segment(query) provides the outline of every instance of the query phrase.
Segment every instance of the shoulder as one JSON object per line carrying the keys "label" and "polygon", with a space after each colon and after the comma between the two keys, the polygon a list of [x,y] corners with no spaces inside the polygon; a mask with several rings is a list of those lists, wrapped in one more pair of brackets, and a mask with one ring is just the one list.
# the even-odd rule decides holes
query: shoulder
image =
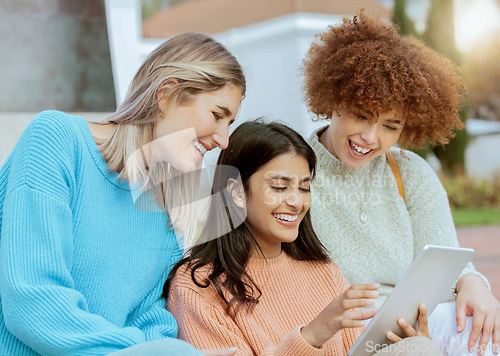
{"label": "shoulder", "polygon": [[402,176],[403,180],[407,177],[409,178],[417,176],[436,176],[436,174],[432,168],[426,160],[417,154],[411,151],[398,148],[392,148],[391,150],[394,155]]}
{"label": "shoulder", "polygon": [[40,112],[28,125],[18,141],[22,142],[29,138],[29,142],[34,145],[45,146],[52,152],[57,151],[62,155],[67,154],[76,143],[85,140],[82,130],[82,126],[87,124],[84,119],[77,116],[54,110]]}
{"label": "shoulder", "polygon": [[208,277],[212,269],[210,265],[203,266],[195,270],[194,276],[195,280],[193,280],[193,269],[186,264],[178,269],[172,282],[170,293],[180,294],[193,293],[193,292],[206,298],[211,299],[217,295],[217,294],[213,286],[210,282]]}
{"label": "shoulder", "polygon": [[84,140],[82,132],[80,128],[81,123],[86,121],[82,118],[53,110],[51,111],[44,111],[38,114],[28,125],[17,142],[15,149],[21,150],[23,153],[28,150],[35,154],[38,153],[51,152],[53,156],[58,156],[63,157],[69,154],[78,142]]}
{"label": "shoulder", "polygon": [[413,196],[416,200],[421,199],[425,196],[429,197],[432,196],[436,197],[446,196],[446,192],[443,187],[437,174],[424,158],[415,153],[410,151],[392,148],[392,151],[398,164],[407,200],[407,206],[412,200]]}
{"label": "shoulder", "polygon": [[313,149],[317,154],[317,151],[321,151],[322,145],[319,140],[319,136],[328,128],[328,126],[324,126],[320,128],[313,131],[308,137],[306,141]]}
{"label": "shoulder", "polygon": [[73,136],[77,129],[77,120],[84,120],[75,116],[67,114],[63,112],[54,110],[48,110],[40,113],[34,118],[26,128],[26,132],[35,136],[45,136],[50,135],[55,138],[58,137]]}
{"label": "shoulder", "polygon": [[67,185],[73,173],[78,166],[79,151],[81,146],[80,141],[84,139],[79,132],[76,120],[85,120],[57,111],[44,111],[37,115],[26,128],[19,139],[11,154],[9,173],[10,189],[14,189],[18,186],[26,184],[30,187],[53,193],[58,196],[67,190]]}

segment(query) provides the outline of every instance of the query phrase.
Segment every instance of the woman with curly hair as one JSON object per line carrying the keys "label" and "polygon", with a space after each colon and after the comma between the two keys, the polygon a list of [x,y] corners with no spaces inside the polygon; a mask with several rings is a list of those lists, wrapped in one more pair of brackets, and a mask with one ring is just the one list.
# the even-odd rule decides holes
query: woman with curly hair
{"label": "woman with curly hair", "polygon": [[[435,173],[426,162],[416,154],[393,146],[398,143],[401,147],[418,147],[424,144],[445,144],[456,130],[464,127],[457,113],[465,90],[458,66],[412,37],[402,37],[389,25],[361,13],[352,20],[344,19],[343,25],[328,28],[310,48],[304,63],[306,101],[310,109],[319,119],[330,120],[330,124],[316,131],[309,140],[318,158],[317,178],[312,185],[312,214],[315,230],[350,283],[380,282],[380,297],[375,305],[380,306],[422,247],[427,244],[459,246],[446,193]],[[500,341],[500,304],[490,292],[488,281],[469,264],[459,278],[448,299],[454,303],[441,304],[430,319],[432,337],[447,345],[457,341],[470,350],[479,339],[479,346],[486,347],[491,337],[497,354]]]}

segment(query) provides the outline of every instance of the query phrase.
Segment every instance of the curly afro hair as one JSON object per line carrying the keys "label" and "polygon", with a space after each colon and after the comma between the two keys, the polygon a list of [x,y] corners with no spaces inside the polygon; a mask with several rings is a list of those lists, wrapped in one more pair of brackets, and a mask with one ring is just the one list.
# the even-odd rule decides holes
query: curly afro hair
{"label": "curly afro hair", "polygon": [[406,121],[398,143],[405,147],[422,147],[425,143],[434,144],[446,144],[449,138],[454,136],[456,130],[463,128],[458,112],[466,89],[458,66],[411,36],[400,36],[393,27],[366,15],[362,11],[352,19],[344,18],[343,24],[337,27],[330,26],[326,32],[322,33],[312,45],[304,61],[305,88],[305,99],[311,111],[321,119],[330,119],[334,110],[345,110],[368,117],[373,122],[379,114],[393,111],[400,113]]}

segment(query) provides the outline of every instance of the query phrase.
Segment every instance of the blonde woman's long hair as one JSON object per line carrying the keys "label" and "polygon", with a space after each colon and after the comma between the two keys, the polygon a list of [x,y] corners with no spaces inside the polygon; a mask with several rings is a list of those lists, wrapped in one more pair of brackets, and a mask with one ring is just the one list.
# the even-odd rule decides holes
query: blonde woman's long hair
{"label": "blonde woman's long hair", "polygon": [[159,102],[164,98],[170,103],[184,104],[189,102],[198,94],[223,88],[228,83],[238,85],[244,97],[246,89],[245,78],[241,67],[236,59],[224,46],[205,34],[193,32],[187,32],[171,38],[155,49],[147,58],[135,75],[124,100],[115,113],[104,122],[116,124],[110,137],[99,143],[99,148],[110,169],[119,173],[119,177],[130,182],[139,179],[141,186],[168,215],[171,226],[176,232],[180,241],[193,241],[196,233],[197,222],[194,201],[199,183],[199,170],[195,173],[183,174],[166,162],[158,162],[151,168],[137,163],[137,159],[133,159],[143,146],[155,140],[156,123],[162,114]]}

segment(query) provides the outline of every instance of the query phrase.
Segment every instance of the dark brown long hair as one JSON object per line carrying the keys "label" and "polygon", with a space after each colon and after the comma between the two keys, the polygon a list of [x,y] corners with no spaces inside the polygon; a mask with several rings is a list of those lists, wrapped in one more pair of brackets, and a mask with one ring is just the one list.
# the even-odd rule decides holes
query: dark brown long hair
{"label": "dark brown long hair", "polygon": [[[260,120],[242,123],[230,136],[228,147],[220,154],[217,164],[212,191],[212,197],[209,208],[207,221],[201,234],[202,241],[206,241],[191,248],[186,254],[172,269],[164,287],[164,296],[168,298],[168,294],[173,278],[179,269],[186,264],[186,271],[190,271],[192,280],[198,287],[207,288],[211,283],[226,304],[226,312],[234,317],[243,305],[251,309],[257,302],[262,292],[245,270],[253,247],[259,248],[258,244],[247,225],[241,210],[227,193],[228,183],[231,179],[238,179],[240,175],[246,198],[249,194],[249,178],[264,165],[279,155],[291,153],[304,157],[308,161],[311,176],[314,176],[316,161],[315,153],[299,134],[287,126],[277,123],[265,123]],[[326,250],[317,237],[312,226],[309,210],[305,215],[300,225],[297,239],[290,243],[282,243],[282,250],[293,259],[328,262],[329,260]],[[200,281],[195,277],[196,270],[207,265],[211,268],[208,278]],[[220,222],[229,221],[231,225],[230,231],[221,235]]]}

